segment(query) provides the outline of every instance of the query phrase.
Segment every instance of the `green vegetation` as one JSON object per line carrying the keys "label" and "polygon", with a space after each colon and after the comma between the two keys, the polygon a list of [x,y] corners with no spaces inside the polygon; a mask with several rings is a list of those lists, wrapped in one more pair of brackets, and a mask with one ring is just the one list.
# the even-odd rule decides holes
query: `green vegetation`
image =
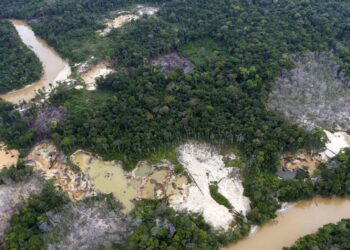
{"label": "green vegetation", "polygon": [[15,29],[9,22],[5,21],[0,21],[0,90],[0,94],[8,92],[12,90],[20,88],[33,82],[40,79],[42,71],[42,67],[40,61],[30,49],[23,44],[17,33]]}
{"label": "green vegetation", "polygon": [[288,248],[286,246],[283,250],[309,250],[318,249],[322,250],[335,249],[349,249],[350,243],[350,219],[342,219],[339,223],[335,224],[328,224],[319,229],[316,233],[305,236],[297,240],[293,246]]}
{"label": "green vegetation", "polygon": [[137,227],[129,238],[127,243],[120,249],[218,249],[219,246],[230,241],[237,240],[248,234],[251,227],[238,218],[238,226],[234,231],[223,234],[216,233],[204,222],[202,217],[185,213],[175,213],[173,209],[169,208],[165,202],[147,201],[143,201],[138,204],[134,214],[135,217],[142,219],[142,223]]}
{"label": "green vegetation", "polygon": [[11,180],[15,182],[17,182],[21,181],[30,176],[33,174],[33,168],[31,167],[26,167],[22,161],[19,161],[16,166],[13,166],[9,168],[2,169],[0,172],[0,185],[5,183],[7,179],[8,180]]}
{"label": "green vegetation", "polygon": [[327,197],[338,196],[345,197],[350,195],[350,149],[347,149],[335,159],[326,164],[322,164],[318,172],[314,177],[315,181],[311,180],[308,174],[298,174],[295,180],[284,181],[279,179],[274,175],[267,173],[263,173],[260,171],[249,175],[249,179],[245,179],[244,184],[246,194],[251,200],[252,211],[248,214],[248,219],[255,224],[262,224],[275,217],[276,210],[280,208],[278,201],[285,202],[291,202],[310,198],[319,195],[323,197]]}
{"label": "green vegetation", "polygon": [[9,148],[15,148],[19,150],[25,155],[25,152],[28,151],[29,147],[35,143],[36,137],[36,132],[30,127],[30,123],[34,116],[35,111],[32,109],[24,113],[20,114],[13,105],[6,102],[0,99],[0,136],[1,140],[6,142]]}
{"label": "green vegetation", "polygon": [[21,209],[19,214],[14,215],[11,219],[11,228],[4,238],[2,247],[6,250],[9,249],[43,249],[43,240],[39,226],[44,223],[46,219],[46,212],[54,209],[58,209],[69,201],[68,197],[60,191],[59,191],[50,183],[46,183],[40,196],[32,196],[26,204]]}
{"label": "green vegetation", "polygon": [[230,209],[232,208],[232,206],[225,196],[222,195],[218,190],[218,185],[216,184],[214,184],[209,186],[210,193],[212,197],[217,203],[222,205]]}
{"label": "green vegetation", "polygon": [[[266,109],[272,83],[284,69],[294,67],[290,57],[310,51],[333,51],[342,68],[349,72],[349,16],[350,3],[346,0],[273,1],[219,0],[215,1],[189,0],[157,0],[146,2],[160,6],[160,12],[154,17],[145,17],[112,32],[106,37],[98,37],[96,30],[103,28],[103,20],[114,12],[132,5],[135,1],[75,0],[49,1],[32,0],[0,1],[0,18],[30,18],[33,29],[73,63],[82,61],[93,55],[99,59],[105,59],[118,67],[116,73],[98,81],[98,89],[95,93],[62,87],[57,89],[47,104],[54,107],[64,107],[67,112],[59,126],[51,128],[48,135],[68,154],[79,148],[89,150],[106,158],[123,160],[125,167],[130,170],[140,158],[157,160],[164,156],[175,162],[174,146],[189,139],[202,140],[215,144],[238,148],[245,162],[243,167],[245,194],[250,198],[252,209],[248,216],[249,223],[261,224],[274,217],[280,201],[294,201],[314,196],[349,195],[350,190],[349,151],[338,157],[336,166],[323,165],[314,182],[306,175],[298,175],[297,180],[283,181],[275,176],[280,153],[304,148],[309,150],[321,148],[320,132],[308,132],[294,124],[290,124],[278,115]],[[201,218],[194,215],[178,214],[162,203],[147,201],[139,204],[134,214],[143,220],[125,245],[126,249],[147,247],[151,249],[177,248],[214,249],[228,240],[237,239],[248,233],[249,226],[239,221],[241,228],[229,236],[222,236],[211,231]],[[21,116],[12,105],[0,101],[0,138],[11,147],[26,149],[35,143],[38,132],[32,126],[36,113],[35,107]],[[164,74],[157,68],[149,65],[150,60],[170,52],[177,52],[191,60],[196,66],[194,73],[186,75],[179,71]],[[31,226],[17,218],[13,222],[13,230],[6,238],[4,247],[16,247],[20,244],[39,244],[41,239],[37,235],[37,222],[34,223],[33,236],[27,232]],[[216,200],[229,206],[213,186],[210,191]],[[36,209],[41,216],[48,209]],[[176,165],[177,172],[181,172],[181,166]],[[14,233],[17,229],[25,232]]]}

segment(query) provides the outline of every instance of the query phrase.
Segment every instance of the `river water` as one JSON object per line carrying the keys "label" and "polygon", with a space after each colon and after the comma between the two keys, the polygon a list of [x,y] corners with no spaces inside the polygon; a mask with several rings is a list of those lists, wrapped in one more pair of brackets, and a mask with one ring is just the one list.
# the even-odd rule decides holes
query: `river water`
{"label": "river water", "polygon": [[[317,229],[328,223],[335,223],[339,221],[343,218],[350,218],[350,200],[338,198],[331,199],[315,198],[311,200],[299,202],[291,205],[284,211],[279,212],[277,218],[259,228],[252,234],[248,237],[223,249],[228,250],[279,250],[286,246],[290,246],[299,238],[303,236],[317,231]],[[26,87],[0,96],[2,98],[10,102],[17,103],[23,100],[28,101],[35,97],[36,91],[44,87],[49,89],[50,83],[56,85],[58,81],[65,80],[70,74],[70,68],[67,62],[60,57],[46,42],[36,36],[30,27],[25,22],[18,20],[11,20],[23,42],[35,53],[42,63],[44,71],[42,78],[38,81]]]}
{"label": "river water", "polygon": [[43,66],[43,74],[40,80],[19,90],[16,90],[0,96],[7,101],[14,103],[18,103],[21,101],[28,101],[35,97],[36,91],[44,87],[47,89],[50,88],[50,82],[54,87],[58,81],[62,81],[66,79],[70,74],[70,68],[67,62],[61,58],[55,50],[48,46],[46,42],[41,39],[36,37],[30,26],[23,21],[17,20],[10,20],[16,29],[23,43],[27,45],[36,55],[40,60]]}
{"label": "river water", "polygon": [[285,246],[290,246],[299,238],[305,235],[316,232],[317,229],[328,223],[335,223],[344,218],[350,218],[350,200],[339,198],[327,199],[318,197],[311,200],[303,201],[293,204],[284,211],[279,212],[277,218],[257,229],[257,231],[251,235],[235,244],[230,245],[222,250],[280,250]]}

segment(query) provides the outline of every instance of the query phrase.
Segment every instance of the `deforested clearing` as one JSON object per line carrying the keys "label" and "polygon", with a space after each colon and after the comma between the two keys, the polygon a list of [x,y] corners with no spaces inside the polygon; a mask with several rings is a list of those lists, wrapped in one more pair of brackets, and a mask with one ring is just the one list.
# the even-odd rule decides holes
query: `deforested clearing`
{"label": "deforested clearing", "polygon": [[293,171],[302,170],[308,171],[310,175],[314,174],[314,173],[322,159],[321,155],[319,154],[312,155],[307,152],[308,151],[302,150],[300,150],[294,153],[287,153],[282,155],[280,160],[280,164],[283,170]]}
{"label": "deforested clearing", "polygon": [[194,69],[194,68],[193,64],[187,59],[183,57],[182,57],[176,53],[172,53],[164,55],[163,55],[158,58],[151,61],[151,64],[155,66],[159,66],[164,73],[169,73],[172,71],[180,69],[181,71],[182,69],[185,74],[192,73]]}
{"label": "deforested clearing", "polygon": [[[196,213],[200,213],[204,216],[205,221],[217,229],[227,230],[234,222],[234,213],[237,212],[246,215],[250,208],[250,202],[248,198],[243,195],[244,190],[239,173],[237,168],[230,167],[226,167],[223,160],[224,156],[220,155],[214,148],[206,144],[194,143],[186,143],[178,148],[179,161],[184,167],[193,181],[187,188],[187,194],[174,196],[170,198],[170,205],[176,210],[185,210]],[[234,209],[231,210],[222,205],[218,204],[211,196],[209,186],[212,184],[218,185],[218,190],[231,204]]]}
{"label": "deforested clearing", "polygon": [[34,165],[34,170],[43,176],[47,180],[53,180],[54,184],[59,187],[65,192],[66,192],[72,201],[76,202],[84,199],[88,197],[95,196],[96,194],[95,188],[90,179],[81,172],[74,172],[67,163],[65,155],[60,152],[55,145],[49,142],[42,142],[34,147],[26,158],[27,164]]}
{"label": "deforested clearing", "polygon": [[121,212],[119,208],[111,209],[110,210],[108,202],[104,199],[99,201],[91,202],[82,202],[75,205],[69,204],[58,213],[52,212],[47,213],[48,221],[40,227],[46,233],[45,238],[48,244],[48,249],[98,249],[102,246],[111,247],[111,243],[119,243],[125,240],[131,233],[133,222],[131,218],[127,217]]}
{"label": "deforested clearing", "polygon": [[109,67],[108,63],[102,62],[101,62],[94,66],[86,72],[81,75],[81,76],[84,81],[86,85],[86,89],[92,91],[92,90],[96,90],[96,81],[97,79],[102,77],[102,78],[115,71]]}
{"label": "deforested clearing", "polygon": [[144,6],[142,5],[137,5],[136,9],[134,10],[138,13],[137,14],[141,16],[146,15],[153,15],[159,11],[159,8],[155,7]]}
{"label": "deforested clearing", "polygon": [[282,114],[287,120],[297,123],[306,129],[311,130],[318,126],[331,130],[341,128],[346,130],[350,130],[350,79],[346,77],[333,57],[330,53],[308,53],[295,59],[296,68],[288,71],[283,71],[281,76],[275,83],[269,97],[269,108]]}
{"label": "deforested clearing", "polygon": [[19,157],[19,153],[18,150],[11,150],[7,149],[6,145],[0,142],[0,170],[4,168],[8,168],[12,166],[16,165]]}
{"label": "deforested clearing", "polygon": [[108,194],[112,193],[117,200],[123,205],[123,212],[129,213],[134,207],[133,200],[146,199],[161,199],[183,193],[183,186],[187,184],[187,180],[185,176],[173,174],[173,166],[168,160],[154,165],[150,165],[145,161],[140,161],[132,172],[127,172],[123,170],[121,162],[117,161],[103,161],[100,157],[96,157],[84,151],[79,150],[71,156],[72,162],[79,166],[84,174],[89,177],[96,188],[100,193]]}
{"label": "deforested clearing", "polygon": [[28,180],[21,182],[16,183],[12,183],[0,185],[0,243],[6,230],[10,226],[9,222],[13,214],[17,213],[22,205],[25,203],[31,194],[39,194],[41,190],[43,182],[37,177],[33,177]]}
{"label": "deforested clearing", "polygon": [[139,16],[132,14],[124,14],[126,15],[121,15],[117,17],[112,20],[108,20],[105,22],[106,28],[97,32],[102,36],[105,36],[109,34],[113,29],[119,28],[123,26],[125,24],[133,21],[139,19]]}
{"label": "deforested clearing", "polygon": [[337,155],[345,148],[346,148],[350,147],[350,135],[346,133],[341,131],[333,133],[329,132],[330,131],[325,130],[326,135],[328,140],[325,145],[327,149],[323,152],[321,154],[323,160],[327,160],[333,158]]}

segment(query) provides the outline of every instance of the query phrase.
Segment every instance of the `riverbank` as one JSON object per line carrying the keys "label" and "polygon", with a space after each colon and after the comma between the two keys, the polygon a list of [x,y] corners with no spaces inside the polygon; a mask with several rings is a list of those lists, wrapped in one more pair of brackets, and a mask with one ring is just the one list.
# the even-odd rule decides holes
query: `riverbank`
{"label": "riverbank", "polygon": [[18,90],[12,91],[8,93],[0,95],[0,99],[1,98],[9,102],[17,104],[24,101],[28,102],[36,96],[37,92],[41,90],[47,94],[61,82],[66,80],[71,74],[71,69],[67,61],[63,60],[54,49],[49,46],[45,41],[37,37],[30,27],[26,22],[19,20],[11,20],[12,25],[13,24],[17,31],[24,44],[30,48],[36,55],[39,59],[43,66],[44,71],[42,76],[40,80],[32,84]]}
{"label": "riverbank", "polygon": [[299,238],[307,234],[314,233],[322,226],[329,223],[334,223],[339,221],[344,218],[350,218],[350,199],[336,198],[330,199],[317,197],[313,199],[290,204],[287,208],[279,212],[274,220],[257,229],[256,231],[246,238],[241,240],[237,243],[222,248],[222,250],[259,250],[263,249],[274,250],[280,250],[285,246],[290,246]]}

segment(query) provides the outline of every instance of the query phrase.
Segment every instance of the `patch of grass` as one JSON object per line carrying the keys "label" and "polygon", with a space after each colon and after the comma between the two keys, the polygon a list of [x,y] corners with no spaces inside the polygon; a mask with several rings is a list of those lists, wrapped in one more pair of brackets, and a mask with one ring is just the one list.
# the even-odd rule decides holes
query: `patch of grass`
{"label": "patch of grass", "polygon": [[214,200],[219,204],[224,206],[229,209],[232,209],[232,205],[231,204],[227,199],[227,198],[223,196],[223,195],[219,193],[217,184],[214,184],[209,186],[210,192],[211,195]]}
{"label": "patch of grass", "polygon": [[176,154],[176,149],[177,145],[174,145],[167,149],[163,149],[159,150],[154,153],[153,153],[146,159],[152,164],[156,164],[160,162],[161,162],[161,160],[165,159],[169,160],[173,165],[174,163],[174,172],[175,174],[179,174],[183,173],[184,169],[184,167],[178,162]]}
{"label": "patch of grass", "polygon": [[70,161],[69,160],[68,165],[70,168],[74,173],[78,173],[82,172],[80,167],[79,166],[75,164]]}
{"label": "patch of grass", "polygon": [[197,66],[203,66],[207,64],[215,61],[218,60],[224,56],[223,49],[216,43],[213,40],[209,39],[203,39],[205,40],[200,40],[190,43],[182,48],[180,51],[181,55],[182,55],[190,60]]}

